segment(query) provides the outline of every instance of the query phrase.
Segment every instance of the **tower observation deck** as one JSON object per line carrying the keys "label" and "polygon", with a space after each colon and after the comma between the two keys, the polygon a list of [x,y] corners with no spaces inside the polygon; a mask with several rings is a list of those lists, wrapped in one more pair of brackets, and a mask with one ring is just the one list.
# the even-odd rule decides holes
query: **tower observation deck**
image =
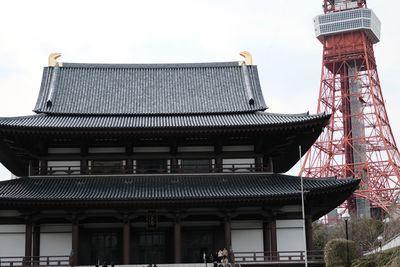
{"label": "tower observation deck", "polygon": [[[380,41],[380,32],[381,24],[378,18],[372,10],[367,8],[358,8],[338,12],[334,12],[317,16],[314,19],[315,33],[317,38],[323,43],[325,38],[326,37],[333,34],[344,33],[354,31],[363,31],[371,42],[374,44]],[[353,6],[357,2],[351,2],[347,4]]]}
{"label": "tower observation deck", "polygon": [[387,114],[379,80],[373,45],[380,41],[380,31],[381,23],[373,11],[367,7],[366,0],[324,0],[324,14],[314,17],[314,24],[316,37],[323,45],[323,55],[322,70],[317,112],[324,112],[332,114],[331,120],[325,131],[314,145],[307,153],[302,169],[302,175],[314,177],[319,177],[335,175],[339,178],[350,177],[358,178],[362,180],[360,187],[348,201],[345,207],[358,216],[367,217],[384,214],[395,215],[400,185],[400,156],[392,133]]}

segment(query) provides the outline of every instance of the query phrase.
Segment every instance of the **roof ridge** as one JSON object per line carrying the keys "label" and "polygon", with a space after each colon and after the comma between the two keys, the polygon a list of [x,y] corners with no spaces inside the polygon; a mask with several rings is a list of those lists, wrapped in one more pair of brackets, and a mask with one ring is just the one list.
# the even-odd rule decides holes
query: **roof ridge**
{"label": "roof ridge", "polygon": [[39,112],[35,114],[23,116],[4,117],[0,117],[0,119],[14,118],[18,119],[24,117],[33,117],[38,115],[47,116],[70,117],[68,116],[79,117],[101,117],[105,116],[110,117],[152,117],[156,116],[158,117],[183,116],[181,117],[190,116],[224,116],[241,114],[253,114],[257,115],[270,116],[299,117],[309,117],[328,116],[332,115],[324,112],[313,114],[308,113],[310,112],[296,113],[287,113],[267,112],[265,107],[260,107],[260,110],[243,111],[229,112],[214,112],[206,113],[208,112],[198,113],[147,113],[143,114],[117,113],[110,113],[112,114],[104,113],[55,113]]}
{"label": "roof ridge", "polygon": [[126,63],[73,63],[63,62],[63,68],[188,68],[211,67],[240,67],[237,61],[232,61],[230,62],[214,62],[192,63],[138,63],[134,64]]}
{"label": "roof ridge", "polygon": [[208,116],[213,115],[218,116],[225,115],[248,114],[253,114],[257,112],[266,110],[266,107],[259,107],[259,109],[251,110],[236,111],[218,112],[208,112],[174,113],[138,113],[134,114],[128,113],[62,113],[39,111],[35,114],[44,114],[50,116],[66,116],[87,117],[99,117],[103,116],[112,117],[151,117],[158,116],[156,117],[179,116]]}

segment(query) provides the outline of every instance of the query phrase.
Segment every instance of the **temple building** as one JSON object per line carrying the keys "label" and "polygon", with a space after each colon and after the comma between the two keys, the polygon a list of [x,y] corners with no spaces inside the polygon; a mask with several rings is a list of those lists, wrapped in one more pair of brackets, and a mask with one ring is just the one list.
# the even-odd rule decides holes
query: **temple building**
{"label": "temple building", "polygon": [[219,249],[228,248],[230,261],[246,261],[239,253],[261,252],[265,255],[312,250],[311,223],[343,202],[357,187],[360,180],[327,178],[316,179],[304,178],[304,187],[306,238],[304,242],[301,202],[301,178],[283,174],[299,161],[299,146],[304,154],[318,137],[330,118],[330,114],[283,114],[269,113],[262,94],[257,70],[248,53],[244,62],[177,64],[85,64],[56,62],[57,53],[49,58],[49,66],[44,68],[41,85],[33,116],[0,118],[0,162],[19,178],[0,182],[0,257],[23,257],[24,261],[40,256],[71,256],[71,265],[113,264],[184,263],[198,263]]}

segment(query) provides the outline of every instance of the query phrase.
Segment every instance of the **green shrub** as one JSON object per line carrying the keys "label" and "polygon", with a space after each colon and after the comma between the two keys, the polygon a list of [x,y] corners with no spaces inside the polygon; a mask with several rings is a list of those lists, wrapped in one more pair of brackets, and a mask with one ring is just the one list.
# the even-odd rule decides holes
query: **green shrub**
{"label": "green shrub", "polygon": [[354,261],[351,267],[396,267],[400,266],[400,247],[396,247],[398,248],[395,248],[378,253],[372,254],[361,258]]}
{"label": "green shrub", "polygon": [[326,267],[343,267],[350,266],[351,262],[358,257],[359,253],[354,242],[354,241],[343,239],[331,239],[326,245],[324,251],[324,255]]}
{"label": "green shrub", "polygon": [[328,231],[326,226],[318,223],[317,222],[313,222],[312,225],[312,240],[313,250],[323,250],[325,246],[329,239],[329,234],[330,232]]}

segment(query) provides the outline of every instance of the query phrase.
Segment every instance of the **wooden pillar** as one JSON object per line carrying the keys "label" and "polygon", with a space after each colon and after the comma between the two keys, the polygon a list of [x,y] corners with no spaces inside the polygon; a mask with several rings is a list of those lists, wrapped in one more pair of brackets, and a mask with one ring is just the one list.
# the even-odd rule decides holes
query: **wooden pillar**
{"label": "wooden pillar", "polygon": [[125,168],[126,168],[125,172],[129,174],[132,174],[134,172],[133,159],[130,158],[126,160],[126,164]]}
{"label": "wooden pillar", "polygon": [[262,156],[258,156],[256,158],[255,166],[256,168],[254,169],[258,172],[259,172],[263,171],[264,167],[263,169],[263,158]]}
{"label": "wooden pillar", "polygon": [[179,172],[178,159],[176,157],[172,157],[171,160],[171,167],[170,165],[171,171],[172,173],[176,173]]}
{"label": "wooden pillar", "polygon": [[34,257],[34,262],[37,262],[39,258],[38,258],[40,255],[40,225],[36,223],[33,228],[33,243],[32,254]]}
{"label": "wooden pillar", "polygon": [[269,172],[273,173],[274,171],[273,161],[272,157],[268,157],[267,166],[267,172]]}
{"label": "wooden pillar", "polygon": [[307,249],[308,251],[313,249],[312,240],[312,216],[306,216],[306,235],[307,241],[306,239]]}
{"label": "wooden pillar", "polygon": [[77,219],[74,219],[72,225],[72,256],[72,266],[78,265],[79,246],[79,224]]}
{"label": "wooden pillar", "polygon": [[263,145],[263,141],[264,139],[260,137],[257,137],[256,140],[254,148],[254,151],[257,155],[255,159],[255,171],[258,172],[262,172],[265,170],[264,165]]}
{"label": "wooden pillar", "polygon": [[[26,218],[25,223],[26,223],[25,236],[25,261],[27,262],[29,261],[30,263],[30,258],[32,255],[32,223],[30,218]],[[29,265],[31,264],[26,264]]]}
{"label": "wooden pillar", "polygon": [[[133,159],[131,158],[127,158],[126,161],[125,172],[131,174],[134,172]],[[129,156],[129,157],[133,155],[133,143],[131,142],[127,142],[126,147],[126,155]]]}
{"label": "wooden pillar", "polygon": [[214,149],[216,155],[215,162],[214,172],[223,172],[223,167],[222,152],[222,146],[220,142],[217,142],[217,144],[215,144]]}
{"label": "wooden pillar", "polygon": [[231,246],[231,222],[230,217],[227,216],[225,219],[224,225],[225,235],[225,248],[229,249]]}
{"label": "wooden pillar", "polygon": [[276,251],[277,251],[277,247],[276,226],[276,219],[274,218],[269,218],[268,220],[264,221],[263,229],[264,237],[264,246],[265,256],[269,256],[270,257],[274,256]]}
{"label": "wooden pillar", "polygon": [[123,234],[123,264],[128,265],[126,264],[130,264],[130,225],[130,221],[128,217],[126,217],[125,219],[124,217]]}
{"label": "wooden pillar", "polygon": [[273,218],[273,219],[270,224],[271,226],[270,230],[271,234],[271,251],[276,252],[277,250],[277,239],[276,222],[276,218]]}
{"label": "wooden pillar", "polygon": [[178,215],[175,217],[174,228],[174,257],[175,263],[181,263],[181,227],[180,218]]}
{"label": "wooden pillar", "polygon": [[81,162],[80,171],[81,169],[81,174],[89,174],[88,165],[88,160],[86,159],[82,159]]}
{"label": "wooden pillar", "polygon": [[228,258],[229,260],[232,264],[234,267],[234,258],[232,254],[232,250],[231,233],[231,219],[229,215],[228,214],[225,218],[224,226],[225,240],[225,247],[228,251],[229,253]]}
{"label": "wooden pillar", "polygon": [[176,140],[174,140],[171,145],[170,148],[170,152],[171,156],[170,161],[170,169],[171,173],[176,173],[182,171],[180,170],[179,169],[177,155],[178,151],[178,148]]}
{"label": "wooden pillar", "polygon": [[34,160],[30,160],[29,163],[28,175],[30,176],[38,174],[38,161]]}
{"label": "wooden pillar", "polygon": [[88,147],[87,142],[82,142],[80,146],[80,154],[82,158],[81,160],[81,164],[80,168],[81,170],[81,174],[89,174],[88,161],[85,157],[88,155]]}
{"label": "wooden pillar", "polygon": [[271,252],[271,221],[269,220],[265,220],[263,223],[263,238],[264,252]]}
{"label": "wooden pillar", "polygon": [[223,164],[222,159],[221,157],[217,157],[216,159],[215,157],[215,172],[223,172]]}
{"label": "wooden pillar", "polygon": [[43,175],[47,175],[48,171],[47,161],[45,160],[40,160],[40,174]]}

